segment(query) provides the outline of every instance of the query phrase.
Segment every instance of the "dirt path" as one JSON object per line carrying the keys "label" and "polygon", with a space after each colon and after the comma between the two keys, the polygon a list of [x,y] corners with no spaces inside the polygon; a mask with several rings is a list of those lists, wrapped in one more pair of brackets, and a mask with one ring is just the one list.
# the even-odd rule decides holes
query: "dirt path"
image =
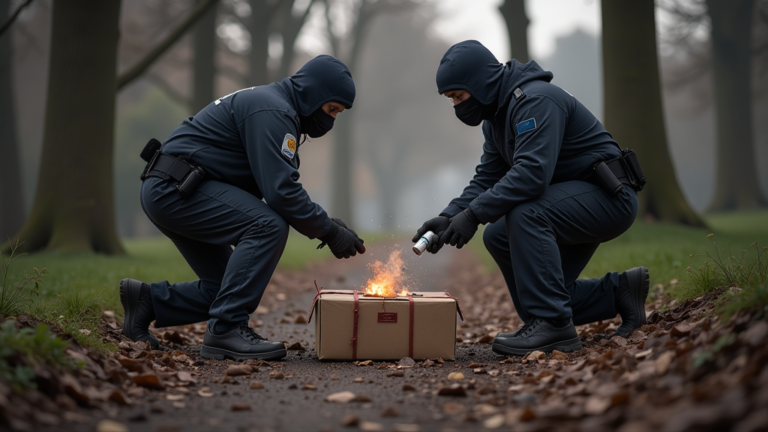
{"label": "dirt path", "polygon": [[[712,315],[712,299],[697,299],[659,313],[660,300],[649,303],[649,324],[628,339],[602,337],[618,325],[618,319],[578,328],[586,347],[580,353],[539,355],[506,359],[492,353],[487,344],[497,332],[514,329],[519,323],[500,273],[485,274],[473,256],[465,250],[413,259],[408,264],[420,289],[447,290],[460,298],[466,320],[458,330],[457,360],[450,362],[419,362],[413,365],[378,361],[367,367],[345,362],[318,362],[314,350],[314,327],[300,323],[311,302],[313,277],[328,288],[356,287],[366,276],[365,262],[386,256],[394,245],[408,246],[411,242],[399,238],[386,247],[372,248],[365,261],[327,262],[302,272],[279,272],[273,280],[262,306],[252,320],[261,334],[275,340],[301,344],[307,351],[290,351],[284,362],[247,362],[254,367],[248,375],[224,378],[229,362],[204,361],[198,355],[202,326],[189,326],[165,337],[185,344],[168,344],[166,354],[176,360],[173,367],[190,372],[196,384],[171,379],[163,390],[146,390],[128,385],[125,391],[135,399],[133,405],[100,404],[101,410],[80,410],[82,423],[68,423],[63,430],[93,431],[101,420],[109,417],[133,431],[203,431],[212,429],[246,431],[333,431],[340,430],[395,431],[508,430],[659,431],[730,430],[743,432],[768,430],[768,322],[738,315],[725,324]],[[326,403],[326,396],[343,391],[352,391],[358,398],[348,403]],[[123,343],[121,353],[126,358],[153,358],[157,356]],[[438,395],[439,390],[458,383],[454,396]],[[464,380],[449,380],[450,372],[462,372]]]}

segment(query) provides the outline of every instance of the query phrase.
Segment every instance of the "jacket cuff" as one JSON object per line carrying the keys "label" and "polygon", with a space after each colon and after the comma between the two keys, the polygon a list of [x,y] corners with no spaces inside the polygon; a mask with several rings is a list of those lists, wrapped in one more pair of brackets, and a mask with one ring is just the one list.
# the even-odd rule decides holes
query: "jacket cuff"
{"label": "jacket cuff", "polygon": [[330,234],[333,227],[334,223],[330,217],[328,217],[325,222],[324,225],[324,229],[322,233],[315,238],[317,238],[322,240],[322,238],[327,236]]}
{"label": "jacket cuff", "polygon": [[458,206],[452,204],[445,208],[440,214],[442,216],[446,216],[450,218],[454,217],[455,216],[459,213],[463,211],[463,209],[458,207]]}
{"label": "jacket cuff", "polygon": [[481,203],[479,203],[477,197],[469,204],[468,208],[474,215],[479,224],[486,224],[492,221],[491,219],[483,207]]}
{"label": "jacket cuff", "polygon": [[476,225],[480,225],[481,223],[470,206],[468,208],[464,210],[464,212],[469,220]]}

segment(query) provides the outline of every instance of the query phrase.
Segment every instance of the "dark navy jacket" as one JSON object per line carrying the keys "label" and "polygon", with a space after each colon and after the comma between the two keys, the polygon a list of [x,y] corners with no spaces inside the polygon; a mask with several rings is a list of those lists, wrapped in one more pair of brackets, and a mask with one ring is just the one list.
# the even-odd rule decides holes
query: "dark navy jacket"
{"label": "dark navy jacket", "polygon": [[[582,180],[588,177],[594,164],[620,155],[620,148],[593,114],[569,93],[550,83],[554,75],[543,70],[533,61],[523,64],[513,60],[503,65],[478,41],[465,41],[451,47],[444,56],[437,73],[438,90],[441,94],[450,90],[463,89],[486,105],[496,104],[499,108],[492,119],[483,121],[482,129],[485,139],[482,156],[475,175],[459,198],[453,200],[442,213],[452,216],[469,207],[482,223],[494,222],[512,210],[517,205],[542,195],[549,184],[573,180]],[[519,87],[525,95],[517,102],[513,93]]]}
{"label": "dark navy jacket", "polygon": [[319,56],[309,62],[294,75],[277,83],[240,90],[216,100],[182,123],[162,145],[161,151],[166,154],[184,158],[194,165],[202,166],[208,179],[214,179],[240,188],[262,199],[299,232],[311,238],[321,237],[330,227],[330,220],[324,209],[312,201],[299,181],[299,164],[298,149],[301,133],[300,116],[307,116],[329,101],[337,101],[350,109],[356,93],[351,75],[345,65],[331,56]]}

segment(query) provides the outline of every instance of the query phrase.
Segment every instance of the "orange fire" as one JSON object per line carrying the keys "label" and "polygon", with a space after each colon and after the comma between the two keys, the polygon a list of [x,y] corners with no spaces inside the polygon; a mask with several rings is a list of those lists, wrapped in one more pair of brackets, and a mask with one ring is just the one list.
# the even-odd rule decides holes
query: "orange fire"
{"label": "orange fire", "polygon": [[405,268],[405,264],[401,256],[401,251],[396,250],[391,253],[387,262],[376,261],[368,266],[373,272],[373,277],[368,279],[364,291],[364,296],[385,297],[407,296],[410,293],[404,283],[405,277],[404,272]]}

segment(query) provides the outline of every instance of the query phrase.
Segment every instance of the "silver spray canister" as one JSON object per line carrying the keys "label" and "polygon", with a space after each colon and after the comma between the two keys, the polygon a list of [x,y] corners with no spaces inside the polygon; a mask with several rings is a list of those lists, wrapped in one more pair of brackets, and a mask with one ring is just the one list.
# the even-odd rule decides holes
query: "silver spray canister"
{"label": "silver spray canister", "polygon": [[416,254],[420,256],[426,249],[431,243],[435,242],[438,238],[436,234],[431,231],[427,231],[415,244],[412,249]]}

